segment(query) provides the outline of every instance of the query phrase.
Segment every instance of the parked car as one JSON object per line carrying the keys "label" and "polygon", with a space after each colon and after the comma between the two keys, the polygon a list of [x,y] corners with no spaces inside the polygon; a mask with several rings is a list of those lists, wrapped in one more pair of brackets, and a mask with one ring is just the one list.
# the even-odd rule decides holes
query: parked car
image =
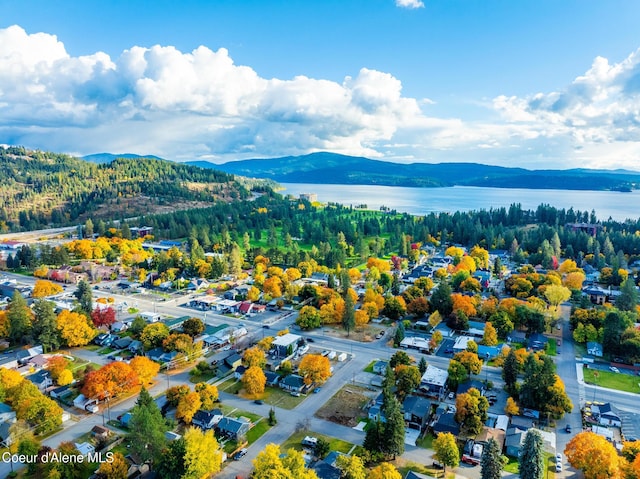
{"label": "parked car", "polygon": [[571,433],[572,431],[572,429],[570,425],[568,423],[565,428],[565,430],[567,433]]}
{"label": "parked car", "polygon": [[301,395],[301,393],[297,391],[291,391],[291,396],[298,397],[302,396]]}
{"label": "parked car", "polygon": [[313,391],[315,393],[319,393],[321,389],[320,387],[316,387]]}
{"label": "parked car", "polygon": [[614,366],[611,366],[609,367],[610,371],[611,371],[615,373],[619,373],[620,372],[618,368]]}
{"label": "parked car", "polygon": [[254,403],[258,405],[262,405],[263,403],[263,401],[259,399],[255,399],[257,400],[254,400]]}
{"label": "parked car", "polygon": [[451,400],[453,400],[455,396],[455,393],[454,392],[450,392],[448,395],[448,399]]}
{"label": "parked car", "polygon": [[445,350],[445,354],[452,354],[454,352],[452,348],[448,348]]}
{"label": "parked car", "polygon": [[563,472],[561,471],[563,470],[562,463],[556,463],[555,466],[555,472],[558,473]]}
{"label": "parked car", "polygon": [[316,341],[312,338],[306,338],[306,340],[308,343],[312,343]]}
{"label": "parked car", "polygon": [[562,455],[561,453],[557,453],[555,457],[555,460],[556,464],[561,464],[563,459]]}
{"label": "parked car", "polygon": [[235,454],[234,453],[233,459],[235,460],[239,460],[247,454],[247,449],[245,448],[243,448]]}

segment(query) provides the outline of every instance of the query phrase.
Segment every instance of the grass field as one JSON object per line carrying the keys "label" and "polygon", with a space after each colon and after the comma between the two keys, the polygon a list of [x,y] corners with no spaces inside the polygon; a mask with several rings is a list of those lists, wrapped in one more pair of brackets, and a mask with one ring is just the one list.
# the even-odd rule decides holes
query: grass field
{"label": "grass field", "polygon": [[546,351],[547,354],[551,356],[556,356],[557,354],[557,340],[552,338],[553,339],[549,339],[548,344]]}
{"label": "grass field", "polygon": [[424,436],[420,437],[416,442],[416,445],[423,448],[427,449],[431,449],[432,447],[432,443],[434,439],[434,435],[425,432]]}
{"label": "grass field", "polygon": [[336,451],[344,453],[348,453],[354,448],[354,444],[344,441],[340,439],[310,431],[299,431],[290,436],[281,446],[281,451],[284,452],[290,448],[297,450],[302,450],[301,440],[306,436],[311,436],[322,439],[328,442],[332,451]]}
{"label": "grass field", "polygon": [[373,368],[374,364],[378,361],[375,360],[370,363],[369,364],[364,370],[364,372],[373,373]]}
{"label": "grass field", "polygon": [[596,370],[590,369],[583,369],[585,382],[588,384],[594,384],[599,387],[635,393],[640,393],[640,377],[626,374],[616,373],[608,371],[597,370],[598,377],[596,378],[594,374]]}

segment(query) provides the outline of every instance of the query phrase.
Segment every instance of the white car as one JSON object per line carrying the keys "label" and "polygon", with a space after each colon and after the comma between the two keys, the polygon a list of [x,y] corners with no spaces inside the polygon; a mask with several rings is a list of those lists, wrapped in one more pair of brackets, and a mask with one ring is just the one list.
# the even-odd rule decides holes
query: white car
{"label": "white car", "polygon": [[615,373],[619,373],[620,372],[618,368],[614,366],[611,366],[609,367],[610,371],[611,371]]}
{"label": "white car", "polygon": [[448,399],[451,400],[453,400],[455,396],[455,393],[454,392],[450,392],[448,395]]}
{"label": "white car", "polygon": [[563,459],[562,455],[561,453],[557,453],[555,457],[555,460],[556,464],[561,464]]}

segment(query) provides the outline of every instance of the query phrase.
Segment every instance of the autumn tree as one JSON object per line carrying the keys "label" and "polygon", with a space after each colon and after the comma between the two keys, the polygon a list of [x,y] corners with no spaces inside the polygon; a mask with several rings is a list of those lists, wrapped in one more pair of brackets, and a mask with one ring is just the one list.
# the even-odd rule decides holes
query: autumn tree
{"label": "autumn tree", "polygon": [[417,366],[398,365],[395,370],[396,386],[396,393],[401,403],[413,390],[419,386],[422,374],[421,373]]}
{"label": "autumn tree", "polygon": [[200,396],[197,392],[190,392],[184,396],[179,400],[175,415],[176,419],[182,421],[187,424],[191,424],[192,419],[196,412],[200,409],[201,405],[201,401]]}
{"label": "autumn tree", "polygon": [[449,432],[438,434],[438,436],[433,440],[432,446],[435,452],[434,458],[444,466],[445,477],[446,475],[446,467],[458,467],[460,460],[460,453],[457,445],[455,436]]}
{"label": "autumn tree", "polygon": [[488,420],[488,409],[489,405],[487,399],[481,395],[477,389],[471,388],[465,393],[458,395],[456,399],[456,410],[455,419],[466,432],[470,436],[475,436],[481,432],[483,425]]}
{"label": "autumn tree", "polygon": [[329,359],[324,356],[316,354],[307,354],[302,359],[299,365],[299,373],[304,379],[305,384],[323,384],[331,375],[331,368]]}
{"label": "autumn tree", "polygon": [[412,315],[419,318],[424,317],[429,311],[429,303],[425,297],[420,296],[410,301],[407,306],[407,312]]}
{"label": "autumn tree", "polygon": [[204,332],[205,326],[202,320],[198,318],[193,317],[186,320],[182,325],[182,331],[187,334],[193,338],[198,336]]}
{"label": "autumn tree", "polygon": [[111,307],[96,307],[91,313],[91,318],[95,327],[99,328],[104,326],[109,327],[116,322],[116,314],[115,310]]}
{"label": "autumn tree", "polygon": [[481,470],[480,479],[500,479],[503,467],[500,445],[494,440],[496,439],[491,438],[483,450],[481,458]]}
{"label": "autumn tree", "polygon": [[59,285],[50,281],[46,280],[36,280],[31,295],[34,298],[42,298],[59,294],[63,292],[63,288]]}
{"label": "autumn tree", "polygon": [[68,359],[61,355],[52,356],[47,360],[46,369],[50,372],[51,378],[54,382],[57,382],[59,377],[62,373],[68,367],[69,363]]}
{"label": "autumn tree", "polygon": [[201,382],[196,384],[195,391],[199,394],[201,402],[201,408],[205,410],[210,410],[214,408],[215,404],[218,400],[219,396],[218,388],[214,385],[205,382]]}
{"label": "autumn tree", "polygon": [[544,291],[544,295],[551,307],[552,311],[556,312],[559,304],[567,300],[571,297],[571,293],[570,289],[564,286],[556,285],[551,285],[546,287]]}
{"label": "autumn tree", "polygon": [[101,463],[99,468],[96,472],[96,479],[127,479],[128,477],[129,463],[121,453],[115,452],[111,460],[105,461]]}
{"label": "autumn tree", "polygon": [[342,454],[336,459],[336,467],[342,471],[342,479],[366,479],[366,469],[363,461],[359,456]]}
{"label": "autumn tree", "polygon": [[252,366],[246,370],[242,377],[242,382],[246,392],[249,396],[256,397],[264,393],[266,382],[266,377],[262,369],[256,366]]}
{"label": "autumn tree", "polygon": [[584,273],[577,271],[569,273],[562,280],[563,285],[571,290],[577,290],[577,291],[581,290],[584,282],[586,278]]}
{"label": "autumn tree", "polygon": [[182,397],[187,395],[190,391],[190,387],[185,384],[173,386],[168,389],[166,393],[167,402],[172,406],[177,407],[179,402]]}
{"label": "autumn tree", "polygon": [[372,469],[367,476],[367,479],[402,479],[402,476],[398,470],[396,469],[394,465],[388,462],[382,462],[377,466]]}
{"label": "autumn tree", "polygon": [[394,369],[399,365],[407,365],[407,366],[412,364],[413,360],[405,351],[399,350],[394,353],[391,357],[389,362],[389,366]]}
{"label": "autumn tree", "polygon": [[488,346],[494,346],[498,344],[498,336],[496,330],[491,322],[487,322],[485,325],[485,330],[483,335],[482,344]]}
{"label": "autumn tree", "polygon": [[86,345],[96,336],[97,332],[92,326],[86,316],[80,313],[63,310],[57,315],[57,327],[61,338],[64,344],[70,347],[77,347]]}
{"label": "autumn tree", "polygon": [[506,414],[510,416],[514,416],[519,414],[519,408],[516,402],[512,397],[508,397],[506,403],[504,410]]}
{"label": "autumn tree", "polygon": [[130,361],[130,365],[133,370],[137,375],[142,385],[146,385],[151,383],[153,379],[158,373],[160,369],[160,365],[157,363],[144,356],[136,356]]}
{"label": "autumn tree", "polygon": [[254,469],[252,475],[252,479],[319,479],[314,470],[307,469],[301,452],[290,448],[285,454],[281,454],[280,446],[270,443],[261,451],[253,461]]}
{"label": "autumn tree", "polygon": [[322,324],[322,317],[319,310],[312,306],[307,305],[307,306],[302,307],[300,311],[296,320],[296,324],[303,330],[314,329],[320,327]]}
{"label": "autumn tree", "polygon": [[571,439],[567,445],[564,451],[567,457],[568,462],[575,468],[584,472],[585,479],[603,479],[616,478],[620,477],[622,462],[614,446],[603,437],[590,431],[586,431],[578,434]]}
{"label": "autumn tree", "polygon": [[463,351],[454,355],[453,359],[457,361],[463,365],[467,371],[467,375],[474,374],[480,374],[482,367],[482,361],[479,359],[477,354],[469,351]]}
{"label": "autumn tree", "polygon": [[263,369],[266,363],[266,359],[264,351],[256,347],[247,349],[244,353],[242,361],[244,365],[248,368],[255,366]]}
{"label": "autumn tree", "polygon": [[98,370],[89,372],[85,377],[82,393],[88,398],[94,398],[103,399],[107,396],[113,398],[125,392],[129,391],[133,388],[138,385],[140,381],[136,373],[129,364],[122,362],[113,362],[103,366]]}
{"label": "autumn tree", "polygon": [[212,430],[204,431],[198,428],[191,427],[184,433],[185,445],[184,464],[185,468],[185,472],[181,479],[199,479],[203,477],[207,477],[220,471],[222,460],[222,450],[214,435]]}
{"label": "autumn tree", "polygon": [[519,458],[519,470],[521,479],[543,479],[545,476],[545,471],[543,439],[539,431],[535,429],[529,429],[526,434]]}
{"label": "autumn tree", "polygon": [[144,345],[145,349],[150,349],[155,348],[161,346],[163,342],[169,335],[169,330],[167,326],[163,323],[158,322],[147,325],[143,330],[140,336],[140,339]]}

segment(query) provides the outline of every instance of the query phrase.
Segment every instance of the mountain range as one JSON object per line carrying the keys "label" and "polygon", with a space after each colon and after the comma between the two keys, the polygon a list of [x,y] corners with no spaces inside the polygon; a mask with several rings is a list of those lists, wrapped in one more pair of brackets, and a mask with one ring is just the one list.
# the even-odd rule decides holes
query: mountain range
{"label": "mountain range", "polygon": [[576,169],[560,170],[529,170],[524,168],[493,166],[474,163],[440,163],[436,164],[420,163],[404,164],[325,152],[319,152],[306,155],[266,159],[250,159],[217,164],[204,161],[193,161],[188,164],[205,168],[212,168],[236,175],[269,179],[284,183],[338,184],[380,185],[416,187],[443,187],[459,185],[467,186],[511,188],[580,190],[605,190],[628,191],[640,187],[640,172],[625,170]]}

